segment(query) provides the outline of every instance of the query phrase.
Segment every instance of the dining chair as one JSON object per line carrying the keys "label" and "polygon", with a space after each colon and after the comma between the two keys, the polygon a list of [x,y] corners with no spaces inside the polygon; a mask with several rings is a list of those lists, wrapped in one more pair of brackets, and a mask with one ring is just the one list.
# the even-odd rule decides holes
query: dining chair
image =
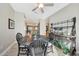
{"label": "dining chair", "polygon": [[48,42],[45,41],[39,38],[39,39],[32,41],[31,45],[30,43],[31,48],[31,52],[32,54],[30,55],[35,56],[45,56],[46,54],[46,53]]}
{"label": "dining chair", "polygon": [[21,55],[28,55],[29,54],[28,49],[29,51],[29,47],[24,40],[24,39],[21,33],[17,33],[16,35],[16,39],[18,44],[18,57],[21,53]]}

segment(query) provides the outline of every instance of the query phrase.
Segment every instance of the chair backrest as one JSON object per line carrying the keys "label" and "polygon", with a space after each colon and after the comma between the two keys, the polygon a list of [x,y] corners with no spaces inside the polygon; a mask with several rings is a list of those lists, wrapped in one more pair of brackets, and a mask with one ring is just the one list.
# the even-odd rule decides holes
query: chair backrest
{"label": "chair backrest", "polygon": [[35,40],[30,44],[32,48],[32,52],[33,50],[32,54],[35,55],[40,56],[44,56],[46,51],[47,50],[45,50],[47,46],[47,42],[44,41],[40,39],[36,39],[38,40]]}
{"label": "chair backrest", "polygon": [[19,46],[22,42],[23,37],[21,33],[17,33],[16,35],[16,39]]}

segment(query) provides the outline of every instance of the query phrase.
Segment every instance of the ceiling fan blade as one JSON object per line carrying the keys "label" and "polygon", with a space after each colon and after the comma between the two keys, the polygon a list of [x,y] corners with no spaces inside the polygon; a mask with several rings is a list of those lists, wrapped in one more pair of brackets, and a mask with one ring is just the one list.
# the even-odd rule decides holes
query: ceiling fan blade
{"label": "ceiling fan blade", "polygon": [[35,7],[32,11],[35,11],[38,7],[39,6]]}
{"label": "ceiling fan blade", "polygon": [[44,6],[53,6],[55,4],[51,3],[44,3]]}
{"label": "ceiling fan blade", "polygon": [[44,13],[44,12],[43,8],[40,8],[42,13]]}

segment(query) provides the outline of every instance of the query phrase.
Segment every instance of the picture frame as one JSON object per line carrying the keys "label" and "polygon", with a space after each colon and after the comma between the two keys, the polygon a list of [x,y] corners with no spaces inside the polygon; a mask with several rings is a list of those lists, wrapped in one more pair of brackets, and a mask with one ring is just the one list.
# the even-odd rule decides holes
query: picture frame
{"label": "picture frame", "polygon": [[8,28],[10,29],[14,29],[15,27],[15,21],[9,18],[8,21]]}

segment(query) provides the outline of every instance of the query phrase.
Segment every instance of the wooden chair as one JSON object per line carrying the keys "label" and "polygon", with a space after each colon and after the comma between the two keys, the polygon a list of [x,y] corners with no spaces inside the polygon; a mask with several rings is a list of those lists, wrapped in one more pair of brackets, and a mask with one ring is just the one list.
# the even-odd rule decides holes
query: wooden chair
{"label": "wooden chair", "polygon": [[21,53],[21,55],[29,55],[29,51],[28,53],[29,47],[24,40],[22,34],[21,33],[17,33],[16,35],[16,39],[18,44],[18,57]]}

